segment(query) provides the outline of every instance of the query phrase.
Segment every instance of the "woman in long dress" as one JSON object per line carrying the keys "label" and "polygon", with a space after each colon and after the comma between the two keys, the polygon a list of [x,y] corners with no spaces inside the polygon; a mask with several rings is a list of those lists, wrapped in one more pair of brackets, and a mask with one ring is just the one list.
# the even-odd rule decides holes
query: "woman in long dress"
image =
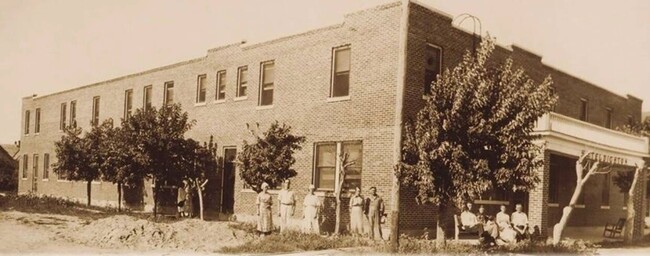
{"label": "woman in long dress", "polygon": [[350,233],[356,235],[363,234],[363,208],[364,200],[360,193],[360,189],[356,186],[354,194],[350,199],[350,206],[349,204],[350,212]]}
{"label": "woman in long dress", "polygon": [[258,195],[256,200],[257,208],[258,221],[257,225],[257,229],[262,237],[266,235],[271,233],[273,229],[272,216],[272,196],[268,193],[268,189],[269,185],[267,183],[263,183],[261,186],[262,191]]}

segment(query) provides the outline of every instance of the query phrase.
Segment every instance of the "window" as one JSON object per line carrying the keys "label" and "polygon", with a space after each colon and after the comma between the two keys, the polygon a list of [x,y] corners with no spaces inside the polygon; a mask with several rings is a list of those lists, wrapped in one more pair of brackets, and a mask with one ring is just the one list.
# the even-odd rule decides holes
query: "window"
{"label": "window", "polygon": [[49,159],[49,154],[45,153],[44,155],[43,172],[43,179],[49,179],[49,166],[50,168]]}
{"label": "window", "polygon": [[125,91],[124,108],[124,119],[128,119],[132,114],[132,102],[133,90],[131,89]]}
{"label": "window", "polygon": [[72,127],[76,127],[77,123],[76,122],[76,101],[71,101],[70,104],[70,124]]}
{"label": "window", "polygon": [[579,119],[583,121],[587,121],[588,119],[588,100],[584,99],[581,99],[580,114]]}
{"label": "window", "polygon": [[611,129],[612,127],[612,109],[610,108],[606,108],[606,112],[605,127]]}
{"label": "window", "polygon": [[169,105],[174,104],[174,83],[173,81],[169,81],[164,84],[165,91],[164,92],[164,100],[163,105],[165,106]]}
{"label": "window", "polygon": [[91,121],[93,126],[95,126],[99,124],[100,105],[100,98],[99,96],[95,96],[94,98],[93,96],[92,115],[92,119]]}
{"label": "window", "polygon": [[199,75],[197,79],[197,89],[196,102],[199,103],[204,103],[206,99],[206,80],[207,76],[205,74],[203,75]]}
{"label": "window", "polygon": [[40,120],[41,112],[40,108],[37,108],[35,111],[35,133],[40,133]]}
{"label": "window", "polygon": [[337,156],[345,153],[349,154],[348,161],[355,161],[354,165],[348,167],[348,171],[346,175],[343,189],[351,189],[355,187],[361,187],[362,159],[362,141],[347,141],[345,142],[338,142],[318,143],[315,147],[315,179],[314,181],[317,188],[324,190],[334,190],[338,174],[339,160]]}
{"label": "window", "polygon": [[215,100],[224,100],[225,98],[226,78],[226,72],[224,69],[223,71],[219,71],[217,74],[217,80],[216,89]]}
{"label": "window", "polygon": [[23,165],[22,174],[22,178],[25,179],[27,178],[28,160],[28,156],[29,155],[25,154],[23,156]]}
{"label": "window", "polygon": [[259,105],[262,106],[273,105],[274,80],[275,76],[274,73],[274,61],[266,62],[261,64],[260,94]]}
{"label": "window", "polygon": [[236,97],[243,97],[247,96],[247,72],[248,74],[247,66],[243,66],[238,69],[238,73],[237,92]]}
{"label": "window", "polygon": [[152,104],[151,105],[152,99],[152,85],[150,85],[144,87],[143,96],[143,109],[146,110],[150,108],[151,108]]}
{"label": "window", "polygon": [[346,46],[333,49],[332,72],[332,86],[330,92],[330,97],[340,97],[349,95],[349,86],[351,59],[351,51],[349,46]]}
{"label": "window", "polygon": [[30,112],[28,109],[26,112],[25,110],[24,123],[24,134],[29,134],[30,120]]}
{"label": "window", "polygon": [[610,197],[609,199],[610,191],[610,187],[611,177],[610,173],[606,173],[608,174],[603,175],[603,185],[601,199],[601,206],[609,206],[610,204]]}
{"label": "window", "polygon": [[38,175],[38,164],[39,158],[38,154],[34,154],[33,157],[33,179],[37,179]]}
{"label": "window", "polygon": [[424,95],[430,95],[431,87],[432,82],[436,81],[437,76],[441,73],[442,61],[442,49],[436,45],[427,44],[425,51],[425,62]]}
{"label": "window", "polygon": [[65,103],[61,103],[60,112],[60,130],[64,130],[66,127],[66,122],[67,108],[67,104]]}

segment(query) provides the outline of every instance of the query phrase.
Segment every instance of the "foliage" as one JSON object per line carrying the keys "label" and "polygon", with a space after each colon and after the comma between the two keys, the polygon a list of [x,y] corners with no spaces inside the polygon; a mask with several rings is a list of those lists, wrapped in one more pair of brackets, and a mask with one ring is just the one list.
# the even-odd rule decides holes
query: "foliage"
{"label": "foliage", "polygon": [[204,142],[204,146],[197,142],[191,139],[187,139],[184,144],[182,155],[187,157],[185,160],[183,172],[184,176],[183,179],[187,181],[194,190],[195,188],[199,198],[200,212],[200,217],[202,221],[204,218],[203,214],[204,206],[203,200],[205,187],[210,178],[215,178],[218,165],[217,162],[217,154],[216,156],[217,146],[213,140],[213,136],[210,136],[209,143]]}
{"label": "foliage", "polygon": [[538,180],[535,170],[543,164],[542,159],[538,158],[541,147],[533,142],[540,137],[532,133],[535,123],[539,117],[550,111],[557,98],[551,91],[552,78],[548,77],[539,84],[529,78],[522,68],[515,68],[512,60],[508,59],[496,68],[489,65],[488,60],[495,46],[493,40],[489,38],[482,42],[480,48],[475,55],[466,52],[461,63],[451,70],[445,70],[432,85],[430,96],[427,97],[425,106],[419,111],[415,120],[407,123],[405,127],[403,157],[396,174],[404,184],[414,186],[418,191],[418,200],[423,201],[430,200],[439,205],[475,198],[487,191],[497,188],[525,191],[534,187]]}
{"label": "foliage", "polygon": [[0,159],[0,191],[16,191],[18,184],[18,162],[10,158],[8,159]]}
{"label": "foliage", "polygon": [[87,144],[81,136],[82,132],[82,129],[77,127],[69,127],[64,130],[65,133],[60,140],[55,142],[55,150],[58,161],[52,165],[54,173],[55,173],[60,177],[64,177],[70,180],[85,180],[86,173],[88,173],[89,161],[88,152],[85,147]]}
{"label": "foliage", "polygon": [[273,234],[260,239],[251,240],[239,246],[226,247],[222,248],[221,253],[274,253],[291,252],[310,251],[352,247],[359,247],[373,245],[375,242],[366,238],[347,236],[335,236],[325,237],[314,234],[306,234],[295,231],[289,231],[283,233]]}
{"label": "foliage", "polygon": [[[620,131],[637,136],[642,136],[650,138],[650,117],[646,117],[642,122],[633,122],[626,125],[617,129]],[[619,172],[613,179],[614,184],[617,185],[622,193],[628,193],[631,187],[634,178],[635,172],[633,171],[626,171],[624,172]]]}
{"label": "foliage", "polygon": [[262,191],[260,185],[264,182],[268,183],[271,187],[277,187],[285,180],[295,176],[298,173],[290,167],[295,163],[294,152],[301,149],[301,143],[305,142],[305,137],[291,134],[291,127],[285,124],[280,125],[276,120],[262,136],[257,135],[255,131],[250,131],[256,137],[254,143],[243,142],[242,150],[237,157],[237,164],[241,167],[240,178],[256,192]]}

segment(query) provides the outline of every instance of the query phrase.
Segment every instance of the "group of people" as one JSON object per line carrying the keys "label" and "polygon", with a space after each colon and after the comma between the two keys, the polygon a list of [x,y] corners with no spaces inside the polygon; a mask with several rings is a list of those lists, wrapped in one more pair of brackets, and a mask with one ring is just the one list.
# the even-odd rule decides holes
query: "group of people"
{"label": "group of people", "polygon": [[531,238],[531,233],[529,227],[527,214],[523,212],[523,208],[522,204],[516,204],[514,212],[510,215],[507,214],[505,205],[500,205],[500,210],[495,216],[486,214],[484,206],[480,206],[477,213],[473,212],[472,203],[467,203],[460,215],[460,219],[459,228],[466,231],[473,231],[477,232],[482,243],[487,244],[512,243]]}
{"label": "group of people", "polygon": [[[364,198],[360,193],[358,186],[350,198],[349,206],[350,214],[350,233],[357,235],[368,234],[371,238],[381,239],[381,219],[384,215],[384,206],[383,199],[378,195],[375,187],[370,188],[370,197]],[[303,211],[302,230],[306,233],[320,234],[320,225],[322,205],[321,200],[315,194],[315,186],[310,184],[307,195],[303,198]],[[274,230],[272,209],[273,203],[272,195],[268,192],[269,186],[266,182],[261,185],[261,191],[257,196],[256,201],[258,221],[257,222],[257,229],[261,236],[265,236]],[[290,183],[287,179],[282,185],[282,189],[278,193],[277,197],[278,207],[278,216],[280,220],[280,232],[285,232],[288,228],[289,217],[294,216],[297,200],[295,194],[290,188]],[[368,223],[368,230],[364,230],[364,222]]]}

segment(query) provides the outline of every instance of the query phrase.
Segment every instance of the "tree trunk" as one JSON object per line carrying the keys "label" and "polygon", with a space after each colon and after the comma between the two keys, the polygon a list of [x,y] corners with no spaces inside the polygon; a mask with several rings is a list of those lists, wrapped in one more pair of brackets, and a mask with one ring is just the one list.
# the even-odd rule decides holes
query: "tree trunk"
{"label": "tree trunk", "polygon": [[569,205],[563,208],[563,213],[560,221],[554,226],[553,231],[553,244],[557,245],[560,241],[562,237],[563,230],[564,230],[567,224],[572,212],[574,209],[578,199],[582,191],[584,183],[581,178],[582,177],[577,177],[576,187],[569,203]]}
{"label": "tree trunk", "polygon": [[120,182],[117,183],[118,197],[118,212],[121,212],[122,194],[122,183]]}
{"label": "tree trunk", "polygon": [[335,195],[336,199],[336,205],[335,210],[336,218],[335,225],[335,229],[334,233],[339,236],[340,232],[341,213],[341,204],[340,191],[337,191],[339,192]]}
{"label": "tree trunk", "polygon": [[199,211],[200,219],[203,220],[204,220],[204,209],[202,191],[202,186],[197,179],[194,182],[197,189],[197,192],[199,200]]}
{"label": "tree trunk", "polygon": [[158,186],[157,182],[154,181],[153,194],[153,201],[154,201],[153,211],[154,221],[157,215],[158,197]]}
{"label": "tree trunk", "polygon": [[392,192],[391,201],[391,216],[390,223],[391,227],[390,244],[390,248],[392,253],[397,253],[399,249],[399,235],[400,237],[399,228],[399,216],[400,194],[400,185],[398,177],[394,175],[393,180],[391,194]]}
{"label": "tree trunk", "polygon": [[87,206],[90,206],[91,204],[91,184],[92,180],[88,180],[87,183]]}
{"label": "tree trunk", "polygon": [[641,177],[641,172],[642,168],[638,167],[635,171],[635,174],[632,183],[628,192],[627,209],[627,213],[625,225],[624,241],[628,243],[633,242],[634,224],[634,220],[636,213],[634,207],[634,202],[635,188],[638,181],[640,175]]}
{"label": "tree trunk", "polygon": [[443,223],[444,217],[447,214],[448,208],[447,204],[441,203],[438,208],[438,213],[436,217],[436,225],[437,223],[436,232],[436,246],[440,248],[441,247],[446,245],[446,239],[445,228],[444,230],[445,223]]}

